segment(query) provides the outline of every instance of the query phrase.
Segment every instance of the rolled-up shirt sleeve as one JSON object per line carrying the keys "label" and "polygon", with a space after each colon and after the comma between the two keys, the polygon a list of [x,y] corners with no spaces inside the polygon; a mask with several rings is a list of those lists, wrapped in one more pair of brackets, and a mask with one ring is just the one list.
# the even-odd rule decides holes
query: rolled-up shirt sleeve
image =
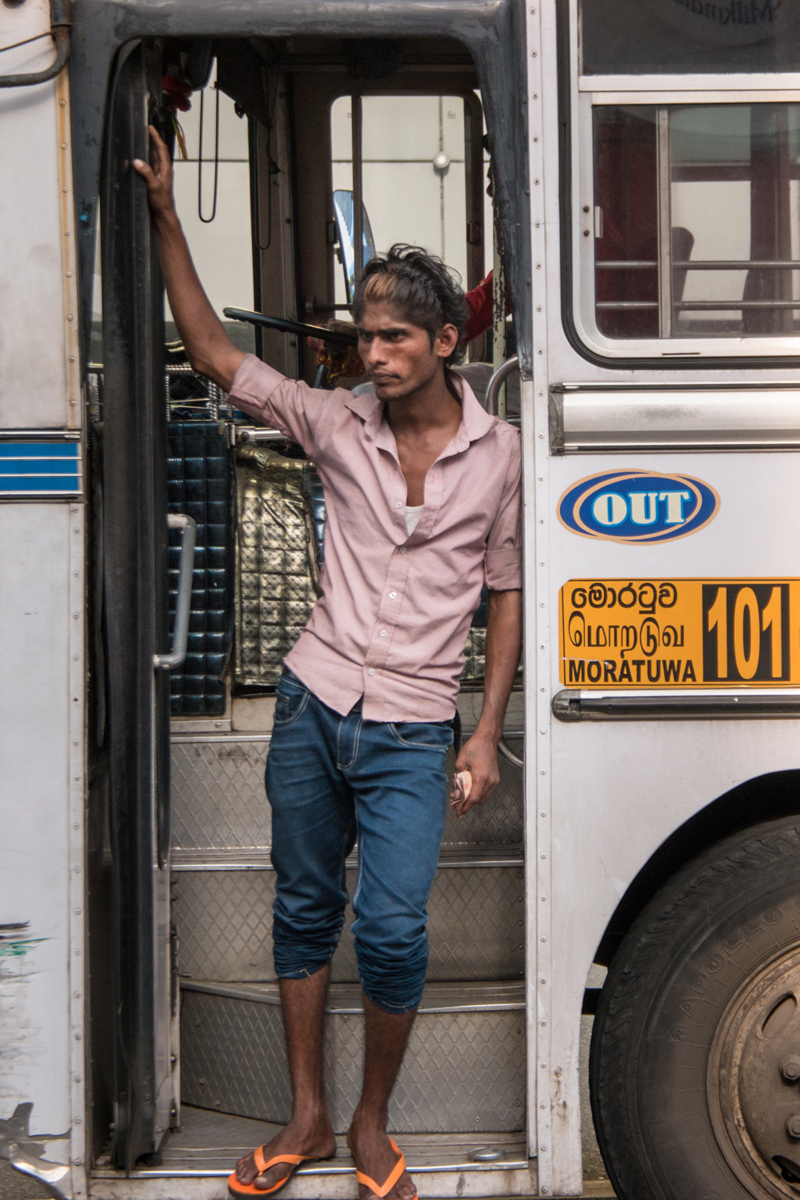
{"label": "rolled-up shirt sleeve", "polygon": [[521,459],[519,435],[515,432],[510,449],[505,480],[499,508],[487,540],[485,560],[486,584],[490,590],[500,591],[522,589],[521,502]]}
{"label": "rolled-up shirt sleeve", "polygon": [[251,354],[247,354],[237,370],[229,396],[234,405],[265,425],[279,430],[301,445],[310,456],[314,453],[315,431],[331,392],[311,388],[304,382],[289,379]]}

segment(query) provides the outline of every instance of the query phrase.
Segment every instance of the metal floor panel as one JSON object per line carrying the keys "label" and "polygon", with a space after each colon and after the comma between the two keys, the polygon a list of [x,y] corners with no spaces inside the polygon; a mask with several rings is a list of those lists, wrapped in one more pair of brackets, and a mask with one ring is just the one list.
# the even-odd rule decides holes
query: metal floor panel
{"label": "metal floor panel", "polygon": [[[524,989],[521,984],[431,984],[426,989],[390,1105],[390,1130],[406,1133],[499,1132],[522,1131],[525,1118],[525,1044]],[[182,1093],[185,1103],[282,1123],[289,1119],[290,1095],[277,985],[191,983],[182,988]],[[336,1133],[346,1131],[361,1088],[363,1064],[363,1027],[359,989],[351,984],[331,987],[324,1052],[328,1104]]]}
{"label": "metal floor panel", "polygon": [[[275,894],[274,871],[181,871],[174,874],[172,888],[172,914],[179,933],[178,968],[183,977],[229,981],[267,981],[275,978],[272,957],[272,905]],[[524,871],[520,865],[512,867],[464,867],[437,871],[429,903],[430,919],[428,926],[430,954],[427,976],[432,981],[488,980],[522,978],[524,971]],[[353,911],[348,907],[346,926],[332,965],[334,982],[355,982],[358,978],[353,939],[349,929]],[[355,870],[347,870],[348,887],[352,895],[355,880]]]}
{"label": "metal floor panel", "polygon": [[[182,1110],[180,1131],[170,1135],[162,1149],[163,1162],[157,1170],[160,1175],[189,1172],[207,1175],[228,1175],[239,1158],[252,1151],[254,1146],[268,1143],[281,1129],[281,1125],[186,1105]],[[490,1133],[477,1135],[460,1133],[446,1135],[408,1134],[404,1135],[403,1148],[410,1169],[423,1174],[435,1170],[485,1171],[489,1169],[519,1169],[528,1167],[524,1137],[517,1133]],[[337,1135],[336,1154],[332,1160],[314,1163],[299,1168],[297,1174],[329,1176],[355,1172],[355,1167],[343,1135]],[[501,1156],[489,1163],[475,1161],[470,1155],[475,1151],[490,1149]]]}
{"label": "metal floor panel", "polygon": [[[215,1176],[181,1177],[159,1168],[132,1172],[128,1180],[120,1173],[100,1169],[92,1174],[89,1187],[89,1200],[230,1200],[225,1180]],[[511,1197],[533,1197],[538,1195],[536,1160],[531,1160],[527,1170],[486,1170],[479,1172],[434,1169],[416,1179],[420,1200],[507,1200]],[[282,1200],[358,1200],[358,1190],[354,1172],[332,1177],[298,1171],[281,1192]],[[590,1182],[585,1183],[581,1197],[573,1200],[615,1200],[615,1194],[609,1182]],[[169,1177],[168,1194],[162,1181]]]}

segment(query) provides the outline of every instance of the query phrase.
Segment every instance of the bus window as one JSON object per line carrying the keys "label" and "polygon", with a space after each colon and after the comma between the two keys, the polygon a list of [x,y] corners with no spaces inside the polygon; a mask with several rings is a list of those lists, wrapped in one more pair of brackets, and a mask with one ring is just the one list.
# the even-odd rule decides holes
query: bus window
{"label": "bus window", "polygon": [[621,74],[676,74],[710,72],[760,72],[796,71],[800,55],[800,3],[796,0],[580,0],[581,73],[586,75]]}
{"label": "bus window", "polygon": [[708,106],[596,106],[593,111],[595,324],[600,334],[610,339],[739,338],[795,335],[800,327],[800,104],[757,103]]}

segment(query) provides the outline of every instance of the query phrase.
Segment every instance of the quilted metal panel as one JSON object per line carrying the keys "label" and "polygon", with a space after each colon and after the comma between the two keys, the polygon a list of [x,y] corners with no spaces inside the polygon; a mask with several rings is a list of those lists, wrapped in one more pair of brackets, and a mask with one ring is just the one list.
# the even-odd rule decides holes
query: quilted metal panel
{"label": "quilted metal panel", "polygon": [[304,461],[291,459],[263,447],[245,445],[237,450],[238,529],[236,569],[236,679],[242,685],[276,685],[282,669],[282,660],[301,633],[317,597],[315,582],[317,575],[316,548],[309,504],[303,486]]}
{"label": "quilted metal panel", "polygon": [[[525,1127],[525,1050],[524,1011],[513,1011],[453,1011],[418,1015],[390,1105],[389,1129],[396,1133],[511,1132]],[[289,1119],[290,1097],[284,1044],[278,1005],[184,989],[182,995],[182,1095],[185,1103],[284,1124]],[[363,1017],[357,1014],[329,1013],[326,1018],[325,1068],[328,1103],[335,1132],[347,1130],[360,1092],[363,1067]]]}
{"label": "quilted metal panel", "polygon": [[[182,871],[173,877],[173,918],[179,933],[179,972],[185,977],[226,981],[262,981],[274,979],[271,930],[276,875],[271,871]],[[437,873],[429,902],[430,920],[428,926],[430,953],[427,976],[430,981],[488,980],[521,978],[524,971],[524,884],[522,868],[443,869]],[[349,929],[353,912],[348,908],[345,929],[331,968],[334,982],[356,982],[358,978],[353,940]],[[355,881],[355,870],[347,872],[351,895]]]}
{"label": "quilted metal panel", "polygon": [[464,651],[465,662],[461,676],[462,680],[474,680],[483,679],[485,672],[485,655],[486,629],[473,625],[469,631]]}
{"label": "quilted metal panel", "polygon": [[203,741],[173,741],[171,749],[172,846],[174,850],[268,850],[271,842],[271,813],[264,790],[264,771],[268,741],[231,738]]}
{"label": "quilted metal panel", "polygon": [[315,543],[317,561],[320,569],[324,563],[324,538],[326,523],[326,509],[323,484],[318,473],[311,464],[306,464],[303,475],[303,486],[310,507]]}
{"label": "quilted metal panel", "polygon": [[[224,675],[232,632],[232,546],[231,523],[232,473],[230,454],[217,422],[194,421],[168,423],[168,510],[172,513],[186,513],[197,522],[197,531],[187,658],[183,665],[170,671],[172,715],[222,714],[226,703]],[[180,562],[180,531],[172,530],[169,535],[169,597],[171,620],[173,624]]]}
{"label": "quilted metal panel", "polygon": [[485,672],[485,646],[486,628],[488,617],[488,589],[485,584],[482,589],[480,603],[474,614],[464,650],[464,665],[461,676],[462,681],[475,681],[483,679]]}

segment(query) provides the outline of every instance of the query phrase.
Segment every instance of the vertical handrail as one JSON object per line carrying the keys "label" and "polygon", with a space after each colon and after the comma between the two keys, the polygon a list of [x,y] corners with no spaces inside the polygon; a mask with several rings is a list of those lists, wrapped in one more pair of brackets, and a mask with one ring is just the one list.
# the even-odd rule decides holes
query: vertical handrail
{"label": "vertical handrail", "polygon": [[[519,370],[519,361],[518,356],[514,355],[501,364],[492,376],[487,386],[486,395],[486,408],[490,415],[498,415],[498,407],[497,400],[499,392],[506,379],[515,369]],[[524,765],[523,758],[517,755],[509,746],[504,736],[500,738],[498,745],[498,751],[508,762],[521,769]]]}
{"label": "vertical handrail", "polygon": [[672,255],[670,154],[669,143],[669,110],[661,107],[658,111],[657,138],[658,216],[658,240],[659,244],[658,263],[660,338],[670,338],[672,334]]}
{"label": "vertical handrail", "polygon": [[[493,305],[492,364],[496,375],[506,359],[507,348],[506,329],[506,282],[501,240],[501,229],[498,212],[495,206],[493,226]],[[505,421],[507,415],[505,387],[498,383],[495,414]]]}
{"label": "vertical handrail", "polygon": [[196,522],[186,514],[169,514],[167,520],[169,529],[182,529],[178,591],[176,601],[175,622],[172,651],[168,653],[154,655],[154,667],[159,668],[171,668],[179,666],[184,662],[187,652],[196,538]]}
{"label": "vertical handrail", "polygon": [[363,234],[363,173],[362,160],[363,120],[362,99],[360,95],[352,95],[351,100],[352,142],[353,221],[354,237],[354,290],[358,285],[363,274],[364,263]]}

